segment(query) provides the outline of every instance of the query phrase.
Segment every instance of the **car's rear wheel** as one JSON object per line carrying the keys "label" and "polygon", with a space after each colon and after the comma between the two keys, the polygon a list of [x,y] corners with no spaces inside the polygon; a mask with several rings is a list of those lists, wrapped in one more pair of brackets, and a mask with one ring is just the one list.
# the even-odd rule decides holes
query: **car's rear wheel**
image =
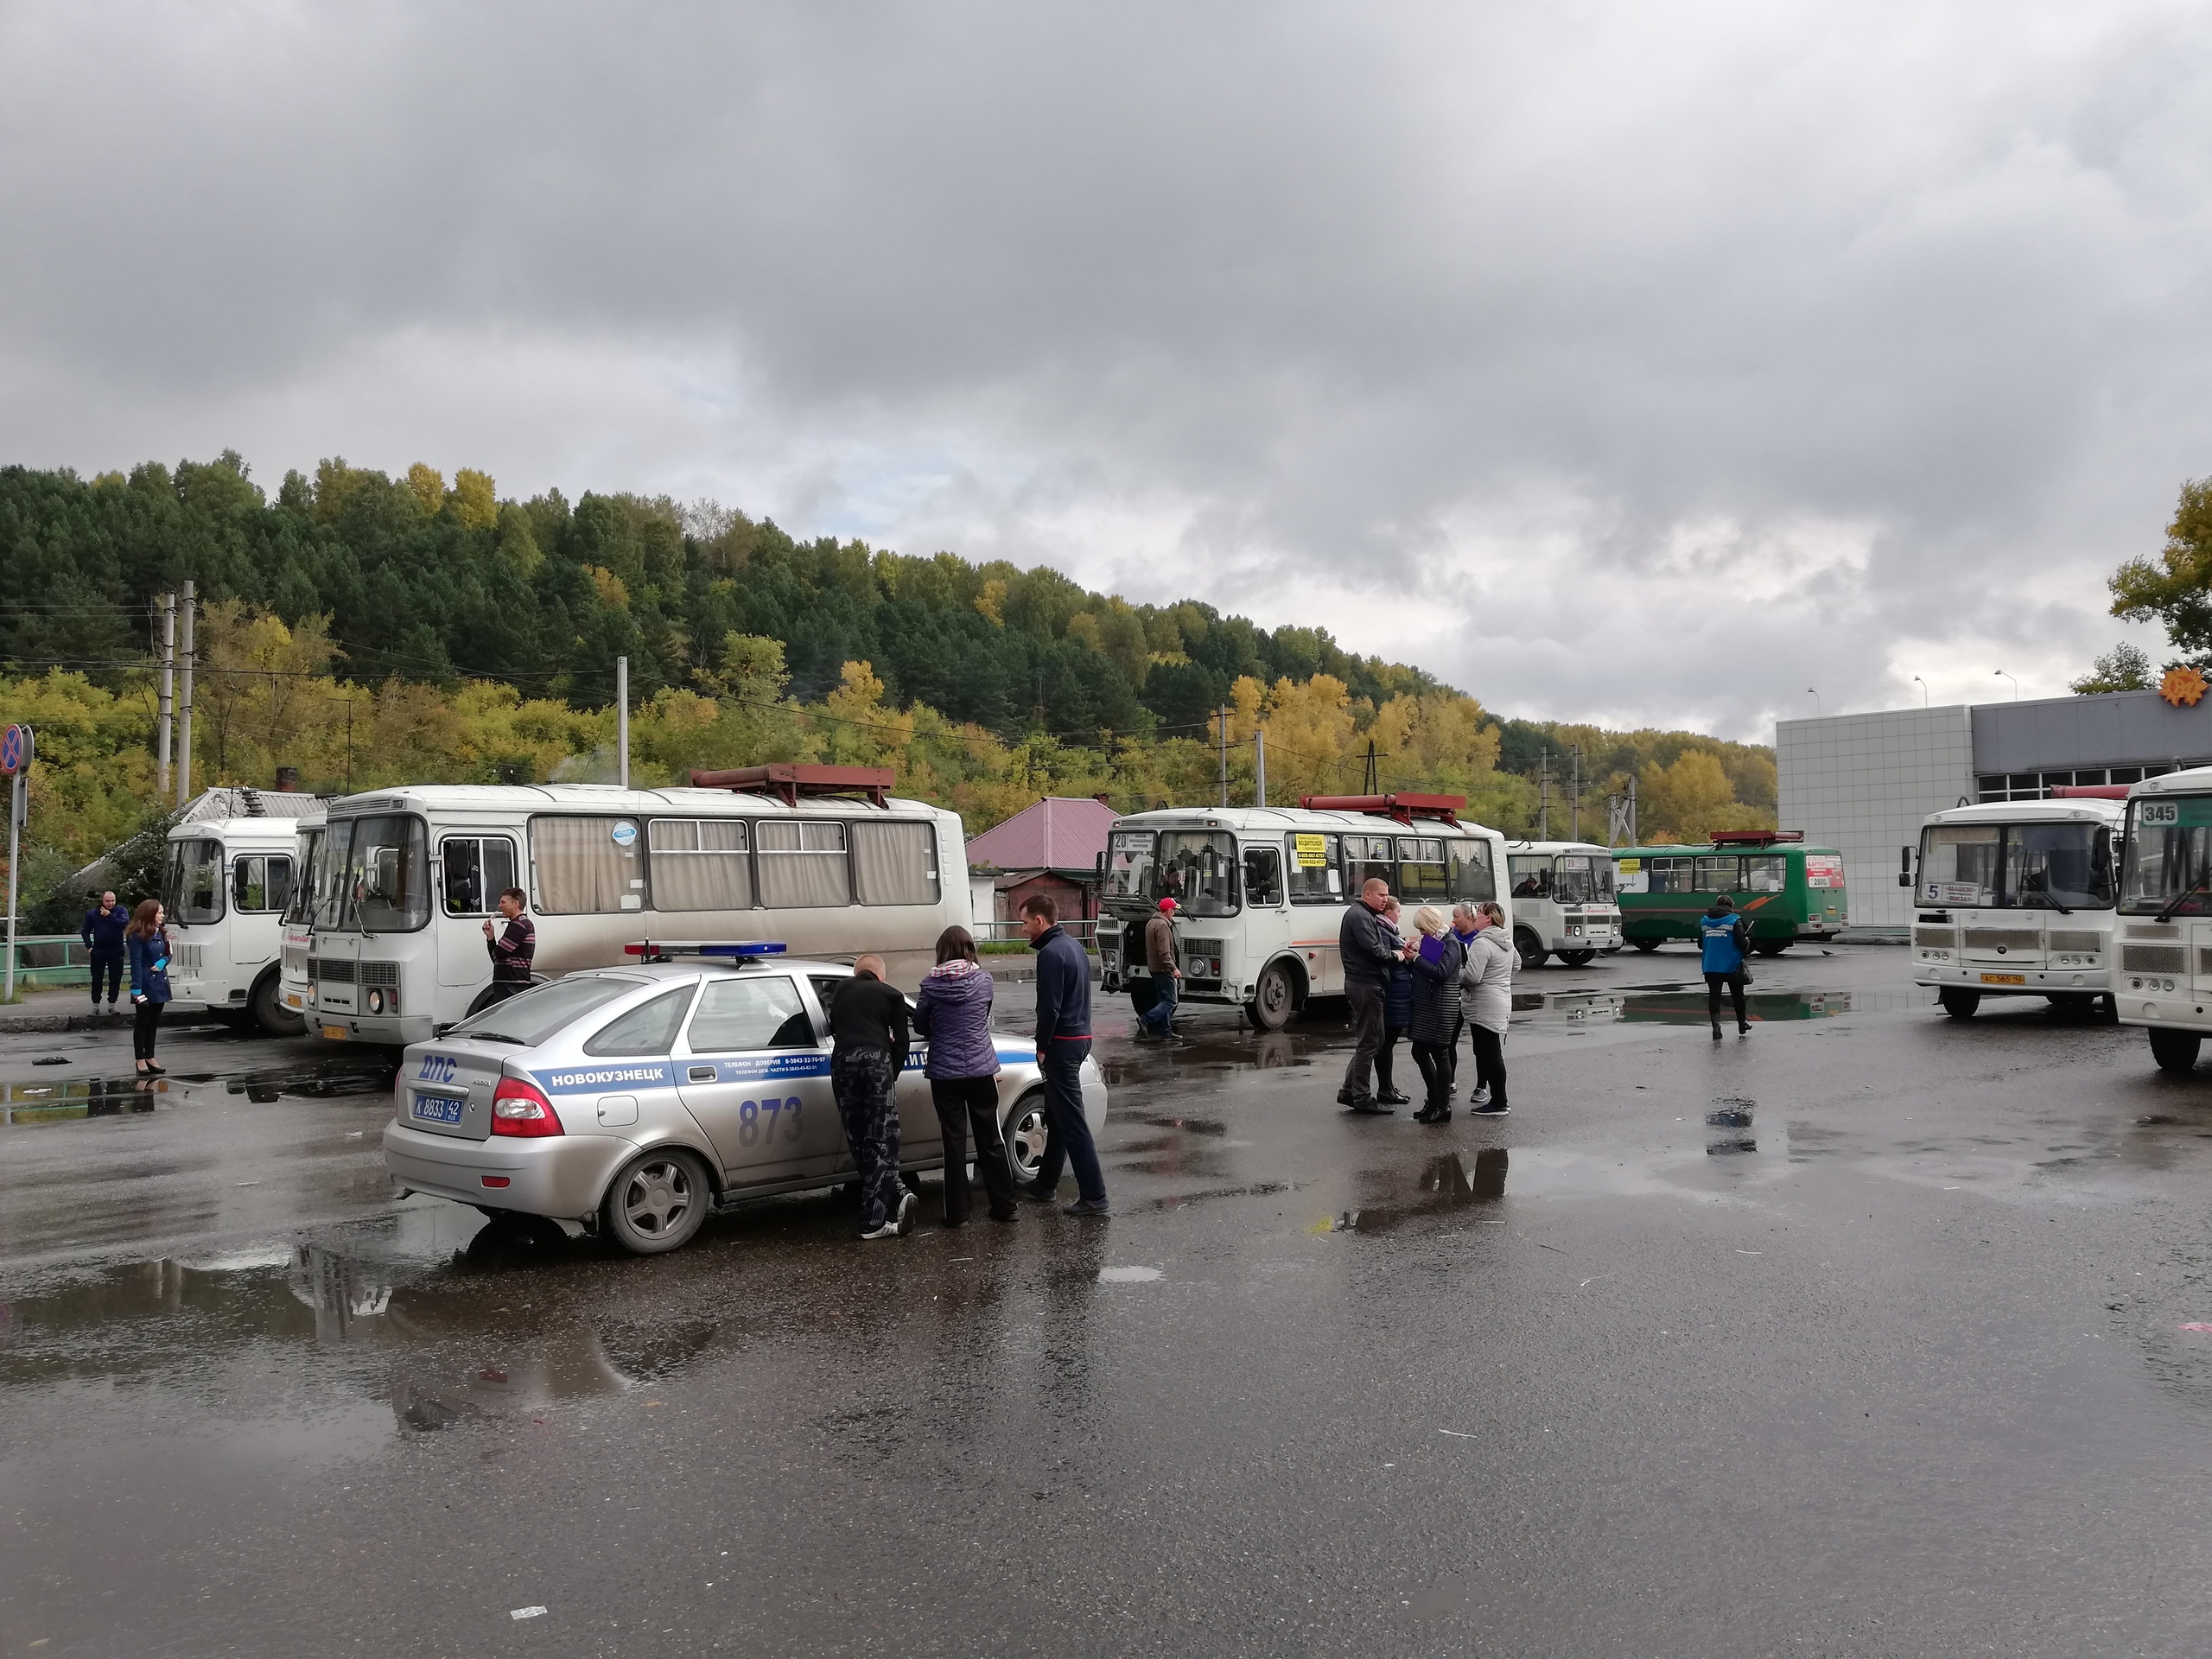
{"label": "car's rear wheel", "polygon": [[689,1241],[702,1226],[712,1198],[706,1169],[694,1155],[680,1150],[658,1149],[644,1154],[624,1167],[610,1185],[601,1210],[606,1231],[626,1249],[640,1255],[673,1250]]}
{"label": "car's rear wheel", "polygon": [[2151,1048],[2155,1063],[2161,1071],[2176,1075],[2187,1075],[2193,1071],[2198,1057],[2201,1038],[2197,1033],[2152,1027],[2148,1033]]}
{"label": "car's rear wheel", "polygon": [[1047,1131],[1046,1104],[1042,1090],[1021,1096],[1005,1123],[1004,1138],[1009,1166],[1017,1182],[1034,1182],[1041,1170]]}
{"label": "car's rear wheel", "polygon": [[1977,1011],[1980,999],[1980,992],[1970,988],[1944,988],[1939,991],[1939,1003],[1951,1018],[1962,1020],[1971,1018]]}
{"label": "car's rear wheel", "polygon": [[1261,975],[1246,1012],[1255,1026],[1263,1031],[1277,1031],[1286,1025],[1295,1008],[1295,989],[1290,972],[1281,962],[1268,965]]}

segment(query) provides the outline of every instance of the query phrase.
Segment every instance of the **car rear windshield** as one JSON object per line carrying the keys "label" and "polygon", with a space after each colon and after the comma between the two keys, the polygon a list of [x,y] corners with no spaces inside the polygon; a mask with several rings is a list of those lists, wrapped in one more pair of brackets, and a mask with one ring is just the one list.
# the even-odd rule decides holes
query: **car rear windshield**
{"label": "car rear windshield", "polygon": [[528,1047],[542,1043],[571,1023],[608,1002],[639,988],[642,982],[627,976],[592,976],[555,981],[500,1001],[456,1025],[449,1034],[513,1042]]}

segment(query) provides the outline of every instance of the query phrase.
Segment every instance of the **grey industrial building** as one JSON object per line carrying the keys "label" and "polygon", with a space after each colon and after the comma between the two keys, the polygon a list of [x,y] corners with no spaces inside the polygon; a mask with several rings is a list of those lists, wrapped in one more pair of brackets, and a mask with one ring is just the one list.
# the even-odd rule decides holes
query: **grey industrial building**
{"label": "grey industrial building", "polygon": [[1910,922],[1910,893],[1897,884],[1903,849],[1915,845],[1929,813],[1966,803],[2043,798],[2052,785],[2128,784],[2180,767],[2212,763],[2212,696],[2193,708],[2171,705],[2154,690],[1973,705],[1955,705],[1777,721],[1776,731],[1780,826],[1804,831],[1808,843],[1835,848],[1844,858],[1853,931],[1902,931]]}

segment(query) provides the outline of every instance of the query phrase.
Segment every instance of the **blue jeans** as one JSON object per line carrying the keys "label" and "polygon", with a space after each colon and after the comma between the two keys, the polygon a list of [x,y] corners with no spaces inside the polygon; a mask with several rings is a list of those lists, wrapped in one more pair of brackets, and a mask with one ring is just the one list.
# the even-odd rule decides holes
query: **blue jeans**
{"label": "blue jeans", "polygon": [[1065,1164],[1072,1166],[1082,1199],[1103,1202],[1107,1196],[1095,1144],[1084,1112],[1079,1068],[1090,1052],[1090,1038],[1073,1039],[1050,1039],[1039,1043],[1040,1064],[1045,1077],[1047,1134],[1036,1185],[1047,1193],[1058,1187]]}
{"label": "blue jeans", "polygon": [[1156,1000],[1152,1008],[1140,1017],[1140,1025],[1159,1035],[1166,1035],[1172,1032],[1172,1022],[1176,1008],[1179,982],[1173,976],[1155,971],[1151,977]]}

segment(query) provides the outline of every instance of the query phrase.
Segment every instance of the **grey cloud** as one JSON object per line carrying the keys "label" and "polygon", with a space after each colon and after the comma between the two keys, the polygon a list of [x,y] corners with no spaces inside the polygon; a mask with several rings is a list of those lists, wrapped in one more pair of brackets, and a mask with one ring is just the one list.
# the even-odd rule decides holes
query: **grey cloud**
{"label": "grey cloud", "polygon": [[[0,15],[0,371],[19,391],[0,411],[8,455],[90,466],[238,443],[268,470],[338,450],[378,464],[494,462],[506,487],[614,486],[717,494],[793,524],[1052,563],[1146,598],[1200,594],[1268,620],[1326,620],[1357,648],[1412,655],[1505,710],[1758,729],[1820,675],[1829,709],[1916,696],[1897,654],[1919,651],[1966,683],[1965,657],[2002,650],[2045,691],[2121,631],[2101,615],[2101,578],[2118,557],[2152,547],[2178,479],[2205,466],[2207,21],[2162,5],[1821,8],[800,7],[13,10]],[[1818,531],[1858,548],[1774,589],[1772,548]],[[1691,527],[1723,523],[1738,550],[1672,573],[1654,564]],[[1718,653],[1694,643],[1717,617],[1739,643]]]}

